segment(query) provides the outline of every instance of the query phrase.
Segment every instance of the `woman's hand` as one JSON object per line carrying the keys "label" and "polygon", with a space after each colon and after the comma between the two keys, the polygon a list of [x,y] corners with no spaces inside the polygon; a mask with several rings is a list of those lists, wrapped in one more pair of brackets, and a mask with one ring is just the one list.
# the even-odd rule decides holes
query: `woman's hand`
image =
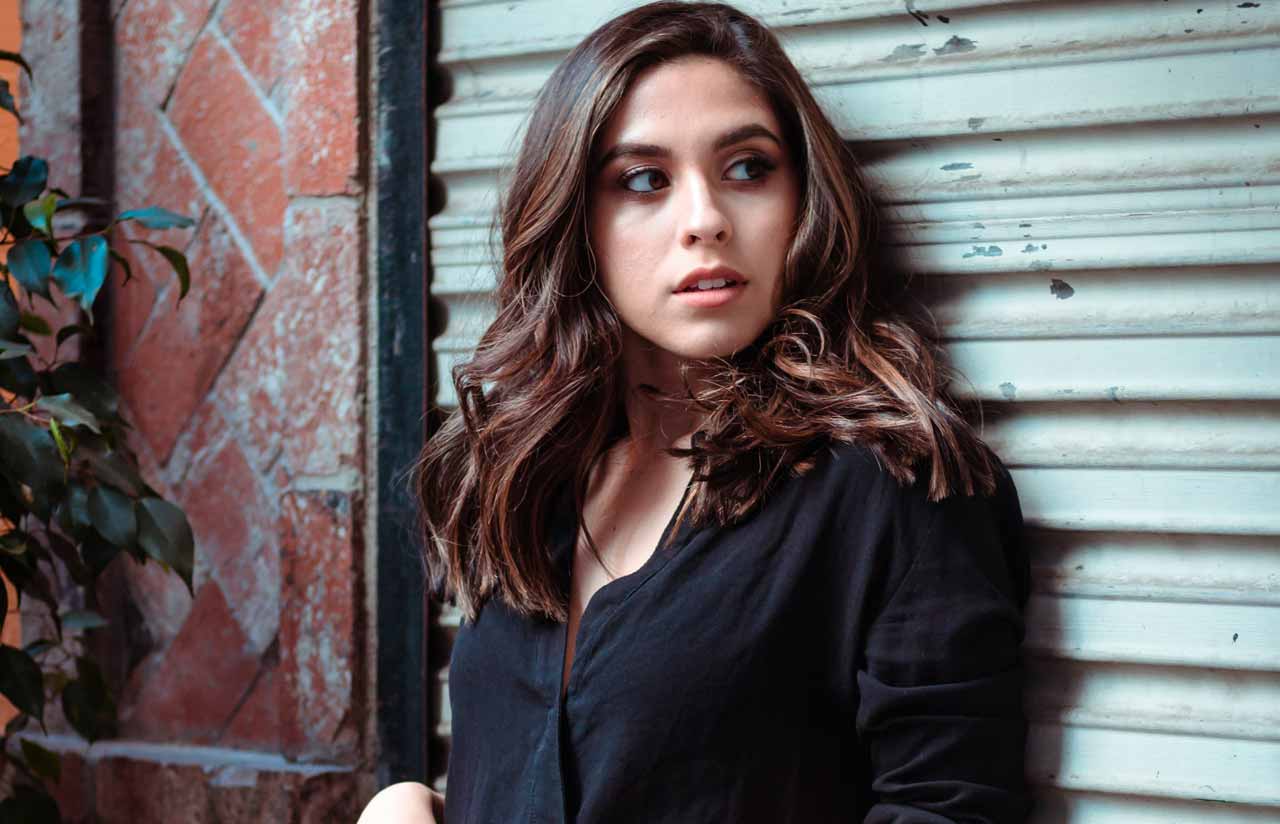
{"label": "woman's hand", "polygon": [[444,824],[444,796],[421,783],[408,781],[390,785],[379,792],[369,801],[356,824]]}

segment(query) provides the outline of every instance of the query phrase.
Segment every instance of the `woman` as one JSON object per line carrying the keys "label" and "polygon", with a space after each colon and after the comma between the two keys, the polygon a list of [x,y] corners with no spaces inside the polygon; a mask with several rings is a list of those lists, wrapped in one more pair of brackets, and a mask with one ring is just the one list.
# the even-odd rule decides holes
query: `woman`
{"label": "woman", "polygon": [[396,784],[376,797],[361,820],[475,822],[1012,822],[1025,820],[1021,643],[1029,567],[1018,542],[1022,518],[1012,478],[949,399],[936,350],[900,308],[888,275],[875,264],[875,212],[854,159],[770,31],[726,4],[655,3],[623,14],[590,34],[556,69],[537,99],[501,209],[503,246],[496,319],[454,378],[460,402],[415,467],[432,586],[463,613],[450,664],[453,737],[445,799],[418,784]]}

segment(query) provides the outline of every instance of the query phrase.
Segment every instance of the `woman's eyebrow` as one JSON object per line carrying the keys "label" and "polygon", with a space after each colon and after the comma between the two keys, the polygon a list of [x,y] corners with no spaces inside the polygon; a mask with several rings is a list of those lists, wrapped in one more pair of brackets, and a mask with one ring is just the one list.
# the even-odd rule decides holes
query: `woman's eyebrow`
{"label": "woman's eyebrow", "polygon": [[[657,157],[668,158],[672,154],[668,148],[656,144],[636,143],[619,143],[607,151],[595,165],[596,172],[602,169],[619,156]],[[732,129],[722,134],[714,141],[713,150],[718,151],[754,137],[763,137],[771,140],[781,148],[781,141],[771,130],[759,123],[750,123]]]}

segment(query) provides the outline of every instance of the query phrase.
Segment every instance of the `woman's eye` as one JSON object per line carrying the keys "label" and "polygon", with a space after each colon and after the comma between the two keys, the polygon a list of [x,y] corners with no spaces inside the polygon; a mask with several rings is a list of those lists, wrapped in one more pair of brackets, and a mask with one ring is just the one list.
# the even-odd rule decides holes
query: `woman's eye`
{"label": "woman's eye", "polygon": [[753,166],[757,168],[757,172],[754,174],[749,173],[744,177],[737,177],[731,176],[731,179],[738,180],[747,181],[760,179],[773,169],[773,164],[765,158],[758,156],[752,156],[740,160],[734,163],[730,168],[731,170],[735,168]]}
{"label": "woman's eye", "polygon": [[643,169],[627,175],[623,179],[623,186],[630,191],[645,194],[655,192],[657,188],[636,188],[632,186],[633,182],[638,180],[652,184],[655,178],[661,178],[661,173],[654,169]]}

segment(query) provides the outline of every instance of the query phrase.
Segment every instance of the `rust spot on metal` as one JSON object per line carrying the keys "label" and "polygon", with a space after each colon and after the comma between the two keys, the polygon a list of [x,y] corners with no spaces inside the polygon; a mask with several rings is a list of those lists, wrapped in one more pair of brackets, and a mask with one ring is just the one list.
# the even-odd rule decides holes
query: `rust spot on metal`
{"label": "rust spot on metal", "polygon": [[947,41],[942,47],[934,50],[935,55],[939,56],[956,53],[964,53],[976,50],[976,46],[975,41],[967,38],[963,38],[953,35]]}
{"label": "rust spot on metal", "polygon": [[1056,297],[1061,300],[1068,299],[1074,295],[1074,289],[1066,282],[1056,278],[1052,278],[1051,283],[1050,292]]}

